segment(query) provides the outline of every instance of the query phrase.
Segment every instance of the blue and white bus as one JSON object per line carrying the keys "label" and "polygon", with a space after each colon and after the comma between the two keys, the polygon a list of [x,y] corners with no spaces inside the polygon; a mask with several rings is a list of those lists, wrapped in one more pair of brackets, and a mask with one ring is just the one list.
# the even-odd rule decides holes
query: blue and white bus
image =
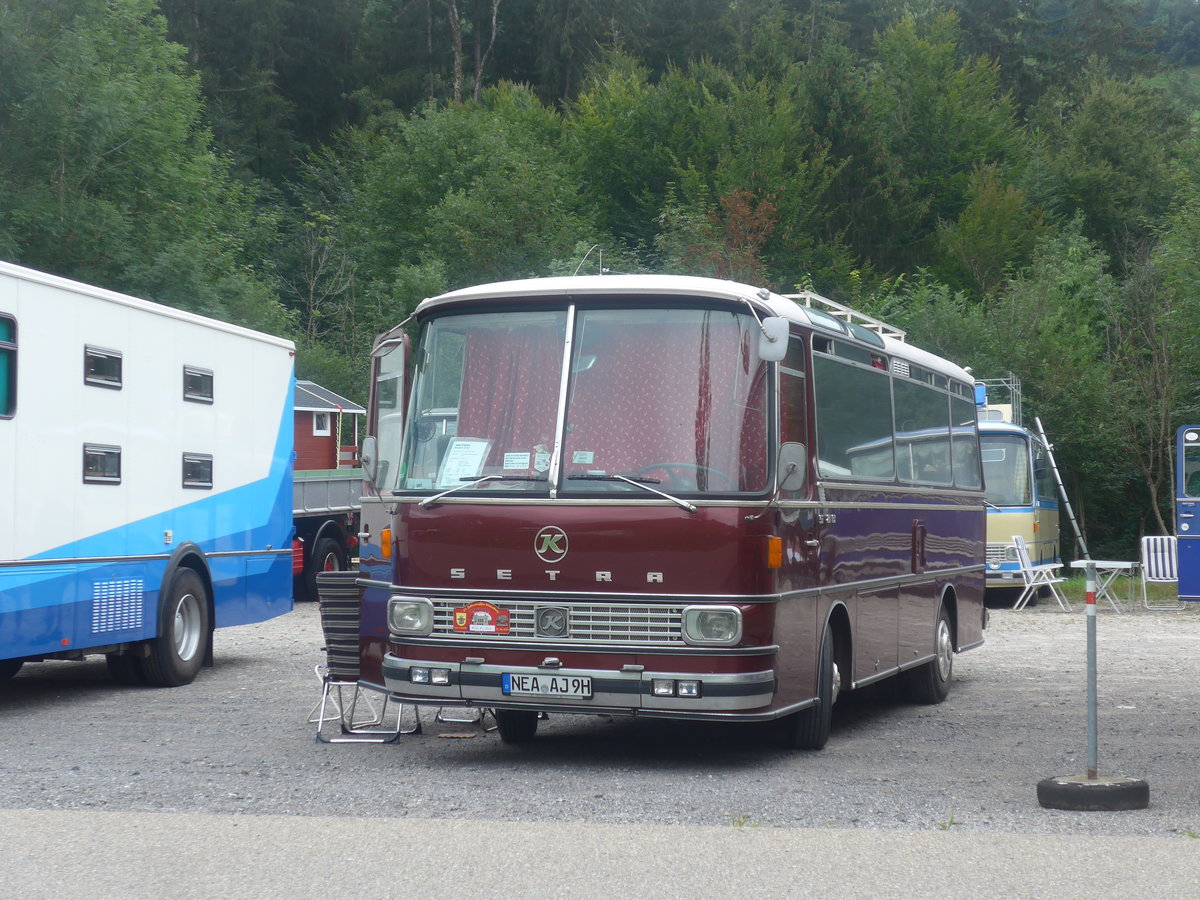
{"label": "blue and white bus", "polygon": [[188,683],[212,657],[212,629],[261,621],[291,610],[292,558],[293,347],[292,342],[0,261],[0,618],[0,679],[12,678],[26,662],[104,654],[113,677],[122,682],[170,686]]}

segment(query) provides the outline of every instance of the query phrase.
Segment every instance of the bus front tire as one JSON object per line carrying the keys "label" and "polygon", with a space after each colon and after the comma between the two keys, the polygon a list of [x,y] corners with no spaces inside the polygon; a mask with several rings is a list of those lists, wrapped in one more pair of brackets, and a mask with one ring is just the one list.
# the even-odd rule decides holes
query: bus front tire
{"label": "bus front tire", "polygon": [[949,616],[944,605],[940,609],[935,631],[935,655],[932,660],[902,674],[905,690],[910,700],[915,703],[929,705],[941,703],[948,697],[953,671],[954,648]]}
{"label": "bus front tire", "polygon": [[211,634],[207,592],[199,575],[191,568],[180,568],[175,573],[160,605],[161,634],[150,642],[150,655],[140,664],[147,683],[154,686],[171,687],[191,683],[201,667],[207,654]]}
{"label": "bus front tire", "polygon": [[535,711],[495,709],[494,712],[499,736],[504,743],[511,744],[525,743],[533,739],[538,726],[539,713]]}
{"label": "bus front tire", "polygon": [[833,632],[827,625],[822,640],[818,670],[817,703],[795,714],[786,723],[785,737],[787,745],[793,749],[818,750],[824,748],[830,734],[832,721],[832,710],[840,690],[841,678],[834,656]]}

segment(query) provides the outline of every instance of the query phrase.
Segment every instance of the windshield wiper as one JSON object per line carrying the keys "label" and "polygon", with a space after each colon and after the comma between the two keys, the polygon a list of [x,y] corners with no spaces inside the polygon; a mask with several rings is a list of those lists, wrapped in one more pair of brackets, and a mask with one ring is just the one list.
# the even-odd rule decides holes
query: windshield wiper
{"label": "windshield wiper", "polygon": [[440,493],[421,500],[418,505],[424,509],[448,495],[491,481],[511,481],[534,482],[547,480],[547,475],[508,475],[494,474],[479,478],[467,477],[462,479],[465,483],[456,486]]}
{"label": "windshield wiper", "polygon": [[638,476],[632,477],[618,474],[598,473],[575,473],[568,475],[568,480],[584,480],[617,481],[627,483],[672,502],[691,513],[697,512],[697,507],[686,501],[654,488],[648,485],[660,483],[658,479],[646,478]]}

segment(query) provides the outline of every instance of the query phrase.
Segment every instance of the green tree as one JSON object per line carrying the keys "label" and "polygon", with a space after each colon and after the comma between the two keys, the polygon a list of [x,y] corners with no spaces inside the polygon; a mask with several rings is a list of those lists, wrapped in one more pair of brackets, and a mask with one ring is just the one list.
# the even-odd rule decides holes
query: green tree
{"label": "green tree", "polygon": [[267,246],[270,221],[255,218],[251,196],[229,176],[226,163],[212,152],[210,135],[204,125],[197,81],[186,69],[179,46],[165,41],[165,25],[152,0],[116,0],[100,5],[82,0],[12,0],[0,7],[0,132],[5,136],[0,171],[6,201],[0,209],[0,242],[18,262],[204,313],[277,331],[288,326],[265,280],[254,273],[254,261]]}
{"label": "green tree", "polygon": [[1048,94],[1039,104],[1033,119],[1029,155],[1022,184],[1032,200],[1060,221],[1083,213],[1086,234],[1106,247],[1114,263],[1124,259],[1127,246],[1135,246],[1169,210],[1175,186],[1174,162],[1189,132],[1186,116],[1145,80],[1124,80],[1112,75],[1104,62],[1095,58],[1067,90]]}
{"label": "green tree", "polygon": [[968,190],[968,202],[956,220],[938,223],[937,257],[936,269],[943,279],[961,288],[972,290],[980,297],[987,297],[1002,284],[1007,275],[1026,266],[1042,229],[1040,216],[1032,209],[1024,192],[1003,180],[999,167],[993,164],[977,168],[972,174]]}
{"label": "green tree", "polygon": [[952,14],[943,14],[933,17],[924,29],[908,16],[880,37],[865,99],[869,129],[877,149],[875,159],[862,161],[866,168],[861,183],[874,185],[875,197],[865,211],[871,214],[869,231],[858,238],[854,245],[888,271],[915,270],[928,256],[939,221],[957,218],[967,201],[971,174],[979,164],[1006,161],[1018,146],[1019,135],[1012,101],[1001,89],[997,64],[977,57],[958,62],[958,22]]}

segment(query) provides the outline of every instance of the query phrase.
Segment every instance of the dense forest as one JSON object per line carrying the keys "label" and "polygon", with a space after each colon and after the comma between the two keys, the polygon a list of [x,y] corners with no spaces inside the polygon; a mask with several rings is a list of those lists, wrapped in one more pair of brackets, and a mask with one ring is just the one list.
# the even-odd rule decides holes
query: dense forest
{"label": "dense forest", "polygon": [[659,271],[724,276],[787,291],[808,287],[906,328],[912,341],[971,367],[978,378],[1019,376],[1027,415],[1044,421],[1093,555],[1130,558],[1138,534],[1169,531],[1173,429],[1200,420],[1200,90],[1200,4],[1195,0],[186,0],[0,0],[0,258],[295,338],[299,373],[361,400],[372,336],[401,319],[423,296],[482,281],[583,271]]}

